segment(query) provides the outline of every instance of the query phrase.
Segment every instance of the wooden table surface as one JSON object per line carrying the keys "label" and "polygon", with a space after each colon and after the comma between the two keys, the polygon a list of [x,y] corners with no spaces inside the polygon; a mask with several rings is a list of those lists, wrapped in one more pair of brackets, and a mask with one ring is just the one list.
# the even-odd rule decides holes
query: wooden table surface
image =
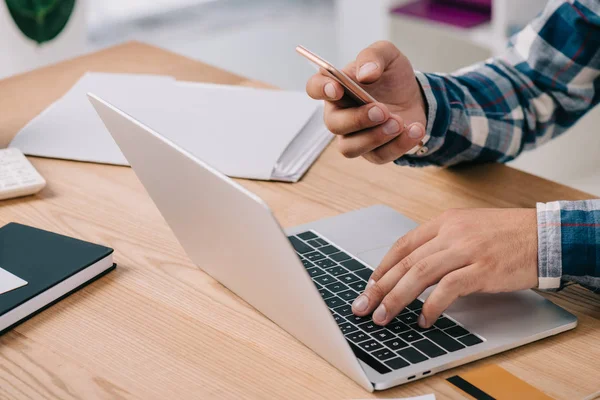
{"label": "wooden table surface", "polygon": [[[444,382],[445,377],[488,363],[496,363],[557,399],[579,399],[600,389],[600,297],[576,285],[547,297],[580,317],[576,330],[390,390],[371,395],[191,263],[130,168],[37,158],[30,159],[49,183],[39,195],[0,202],[0,224],[18,222],[114,247],[117,270],[0,337],[0,398],[122,398],[139,399],[194,398],[201,399],[224,398],[340,399],[405,397],[435,392],[438,399],[463,399],[462,395]],[[447,169],[416,169],[372,165],[361,159],[345,160],[331,145],[302,180],[296,184],[251,181],[239,181],[264,199],[271,207],[284,228],[375,204],[386,204],[420,223],[452,207],[534,207],[536,201],[588,199],[588,194],[500,165]],[[22,126],[65,92],[86,71],[170,74],[178,79],[229,84],[261,85],[213,67],[141,43],[129,43],[110,49],[0,81],[0,148],[5,146]]]}

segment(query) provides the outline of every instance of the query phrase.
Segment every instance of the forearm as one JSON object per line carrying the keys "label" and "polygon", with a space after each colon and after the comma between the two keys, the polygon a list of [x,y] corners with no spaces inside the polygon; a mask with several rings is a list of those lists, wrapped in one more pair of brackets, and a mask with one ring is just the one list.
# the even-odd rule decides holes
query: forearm
{"label": "forearm", "polygon": [[401,157],[396,163],[419,166],[428,165],[451,165],[463,162],[509,161],[523,150],[531,149],[559,135],[572,125],[598,102],[596,87],[600,85],[598,70],[600,66],[600,46],[596,33],[600,25],[600,2],[587,2],[588,8],[577,1],[573,3],[555,0],[550,2],[544,13],[513,38],[510,46],[504,55],[455,73],[447,75],[417,73],[429,109],[427,129],[430,137],[426,151],[417,155]]}
{"label": "forearm", "polygon": [[538,223],[538,255],[539,289],[559,289],[563,281],[574,281],[600,293],[600,199],[581,201],[560,201],[548,203],[538,203],[537,207]]}

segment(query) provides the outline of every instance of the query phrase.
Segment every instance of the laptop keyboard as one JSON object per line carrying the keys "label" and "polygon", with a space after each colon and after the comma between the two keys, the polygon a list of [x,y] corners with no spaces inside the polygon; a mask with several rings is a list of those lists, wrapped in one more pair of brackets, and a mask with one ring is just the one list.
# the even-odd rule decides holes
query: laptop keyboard
{"label": "laptop keyboard", "polygon": [[307,231],[288,238],[299,256],[303,264],[356,356],[379,373],[384,374],[452,352],[483,342],[482,338],[473,334],[444,314],[436,322],[430,329],[421,329],[416,322],[424,302],[417,299],[410,304],[384,328],[373,323],[371,317],[358,317],[352,313],[351,304],[364,290],[372,270],[350,255],[342,251],[312,231]]}

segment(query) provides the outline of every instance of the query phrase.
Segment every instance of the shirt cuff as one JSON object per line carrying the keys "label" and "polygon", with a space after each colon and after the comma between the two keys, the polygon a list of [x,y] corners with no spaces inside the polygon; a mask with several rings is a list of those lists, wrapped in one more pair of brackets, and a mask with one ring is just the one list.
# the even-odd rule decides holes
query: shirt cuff
{"label": "shirt cuff", "polygon": [[562,269],[561,214],[560,203],[558,201],[547,203],[537,203],[538,252],[538,288],[542,290],[556,290],[561,287]]}
{"label": "shirt cuff", "polygon": [[398,165],[405,166],[422,167],[432,165],[441,165],[442,163],[431,158],[437,150],[441,148],[444,142],[446,132],[450,123],[450,108],[443,84],[442,78],[438,76],[415,71],[415,75],[418,82],[424,95],[427,109],[427,117],[426,132],[423,141],[423,146],[414,154],[406,155],[401,157],[394,162]]}

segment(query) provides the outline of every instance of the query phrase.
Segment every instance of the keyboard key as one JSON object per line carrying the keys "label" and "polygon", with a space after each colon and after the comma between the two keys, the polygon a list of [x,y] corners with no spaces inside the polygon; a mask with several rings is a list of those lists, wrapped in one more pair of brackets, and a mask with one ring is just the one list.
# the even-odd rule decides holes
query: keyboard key
{"label": "keyboard key", "polygon": [[408,313],[406,314],[400,315],[396,318],[398,319],[402,322],[406,324],[413,324],[417,322],[417,316],[413,313]]}
{"label": "keyboard key", "polygon": [[362,317],[351,314],[353,315],[349,315],[346,317],[349,321],[358,325],[359,324],[373,320],[371,316]]}
{"label": "keyboard key", "polygon": [[370,339],[372,339],[367,334],[359,330],[348,334],[347,333],[346,338],[356,343]]}
{"label": "keyboard key", "polygon": [[371,333],[371,336],[375,339],[382,342],[391,339],[395,337],[395,335],[391,332],[388,330],[384,329]]}
{"label": "keyboard key", "polygon": [[311,267],[313,268],[309,268],[306,270],[312,278],[314,278],[319,276],[325,274],[325,272],[319,268],[315,267]]}
{"label": "keyboard key", "polygon": [[418,332],[425,332],[430,331],[435,329],[438,330],[434,326],[427,328],[423,328],[421,327],[417,324],[413,324],[408,326],[412,327],[410,328]]}
{"label": "keyboard key", "polygon": [[388,360],[388,359],[396,357],[396,354],[391,351],[391,350],[384,348],[383,349],[373,352],[372,355],[376,358],[381,361]]}
{"label": "keyboard key", "polygon": [[376,341],[371,339],[371,340],[366,341],[359,344],[360,347],[369,352],[381,349],[383,347],[380,343]]}
{"label": "keyboard key", "polygon": [[346,260],[351,259],[351,256],[343,252],[338,252],[340,253],[337,253],[329,255],[330,258],[338,262]]}
{"label": "keyboard key", "polygon": [[305,240],[309,240],[318,238],[318,236],[311,232],[304,232],[297,235],[300,239]]}
{"label": "keyboard key", "polygon": [[399,314],[400,315],[402,315],[413,312],[407,308],[404,308]]}
{"label": "keyboard key", "polygon": [[305,253],[303,254],[305,258],[309,260],[310,261],[317,261],[322,259],[326,257],[322,254],[318,252],[314,251],[315,252]]}
{"label": "keyboard key", "polygon": [[325,300],[325,301],[328,307],[332,309],[339,306],[344,305],[345,303],[342,299],[336,296],[335,296]]}
{"label": "keyboard key", "polygon": [[384,328],[378,325],[371,321],[358,325],[361,329],[369,333],[371,333],[379,330],[383,330]]}
{"label": "keyboard key", "polygon": [[331,245],[329,245],[319,248],[319,251],[327,255],[339,252],[339,249]]}
{"label": "keyboard key", "polygon": [[402,359],[398,357],[398,358],[391,359],[385,362],[386,365],[395,370],[397,370],[405,367],[410,365],[409,363]]}
{"label": "keyboard key", "polygon": [[418,310],[422,309],[423,303],[423,302],[418,299],[416,299],[408,305],[407,308],[414,311],[418,309]]}
{"label": "keyboard key", "polygon": [[332,281],[334,282],[326,286],[327,289],[335,293],[343,291],[348,290],[348,286],[342,283],[337,281]]}
{"label": "keyboard key", "polygon": [[425,334],[423,335],[428,338],[432,341],[446,350],[452,352],[465,348],[465,346],[454,339],[440,330],[436,330],[438,329],[423,333]]}
{"label": "keyboard key", "polygon": [[341,264],[349,270],[351,271],[355,271],[360,270],[365,268],[365,266],[361,263],[356,260],[352,259],[349,260],[340,262],[340,264]]}
{"label": "keyboard key", "polygon": [[340,266],[335,266],[337,267],[330,268],[326,271],[329,273],[334,276],[337,276],[342,275],[348,272],[346,269]]}
{"label": "keyboard key", "polygon": [[383,342],[384,345],[395,351],[399,350],[408,346],[408,344],[402,340],[398,338],[393,338],[393,339]]}
{"label": "keyboard key", "polygon": [[307,245],[308,244],[314,248],[317,248],[322,246],[317,239],[315,239],[307,241]]}
{"label": "keyboard key", "polygon": [[303,259],[302,262],[305,268],[310,268],[314,266],[314,264],[309,261],[305,259]]}
{"label": "keyboard key", "polygon": [[428,359],[427,357],[418,351],[413,348],[409,347],[408,348],[401,350],[397,351],[398,355],[399,355],[412,364],[416,364],[424,361]]}
{"label": "keyboard key", "polygon": [[455,338],[460,338],[458,337],[464,336],[471,333],[461,326],[456,326],[452,327],[445,330],[444,332]]}
{"label": "keyboard key", "polygon": [[341,316],[337,314],[333,314],[333,317],[338,325],[346,322],[346,320]]}
{"label": "keyboard key", "polygon": [[370,277],[373,273],[373,270],[367,268],[353,272],[357,275],[366,281],[368,281]]}
{"label": "keyboard key", "polygon": [[289,240],[292,245],[297,253],[303,254],[308,253],[314,251],[314,249],[297,238],[292,236],[287,238],[289,239]]}
{"label": "keyboard key", "polygon": [[366,286],[366,282],[363,281],[360,281],[347,285],[356,291],[360,293],[361,293],[365,290]]}
{"label": "keyboard key", "polygon": [[344,335],[355,331],[358,331],[358,328],[355,326],[349,323],[342,323],[344,324],[340,324],[339,326],[342,331],[342,332]]}
{"label": "keyboard key", "polygon": [[456,325],[453,321],[448,318],[444,317],[441,317],[436,321],[434,325],[440,329],[445,329]]}
{"label": "keyboard key", "polygon": [[385,374],[391,372],[391,369],[386,366],[377,360],[372,356],[356,345],[351,342],[348,342],[356,357],[362,361],[381,374]]}
{"label": "keyboard key", "polygon": [[[335,282],[335,278],[329,275],[323,275],[312,279],[316,282],[322,285],[327,286],[327,285],[332,283]],[[332,289],[327,288],[330,290]]]}
{"label": "keyboard key", "polygon": [[333,261],[329,259],[325,259],[314,262],[316,265],[322,268],[330,268],[336,266],[337,264]]}
{"label": "keyboard key", "polygon": [[408,326],[400,322],[394,322],[392,323],[387,325],[386,328],[396,334],[399,334],[403,332],[409,331],[410,329]]}
{"label": "keyboard key", "polygon": [[355,300],[358,296],[358,293],[357,293],[352,290],[348,290],[337,294],[339,295],[338,296],[347,301],[351,302]]}
{"label": "keyboard key", "polygon": [[319,239],[315,239],[320,245],[321,246],[325,246],[329,244],[328,242],[321,238],[317,238]]}
{"label": "keyboard key", "polygon": [[335,295],[326,289],[324,288],[320,288],[322,289],[319,289],[319,294],[320,292],[321,296],[324,300],[329,298]]}
{"label": "keyboard key", "polygon": [[[334,311],[341,315],[345,317],[348,316],[353,315],[352,313],[352,309],[351,305],[346,304],[335,308]],[[351,321],[350,318],[349,321]]]}
{"label": "keyboard key", "polygon": [[423,336],[413,330],[412,330],[399,334],[399,337],[407,342],[412,342],[423,338]]}
{"label": "keyboard key", "polygon": [[419,341],[412,343],[413,346],[428,356],[432,358],[438,357],[448,353],[427,339],[424,339]]}
{"label": "keyboard key", "polygon": [[338,279],[347,284],[350,284],[355,282],[360,281],[360,277],[359,279],[356,275],[349,273],[349,274],[338,276]]}
{"label": "keyboard key", "polygon": [[467,346],[472,346],[483,342],[480,338],[472,334],[468,334],[468,335],[462,337],[458,339],[461,342]]}

